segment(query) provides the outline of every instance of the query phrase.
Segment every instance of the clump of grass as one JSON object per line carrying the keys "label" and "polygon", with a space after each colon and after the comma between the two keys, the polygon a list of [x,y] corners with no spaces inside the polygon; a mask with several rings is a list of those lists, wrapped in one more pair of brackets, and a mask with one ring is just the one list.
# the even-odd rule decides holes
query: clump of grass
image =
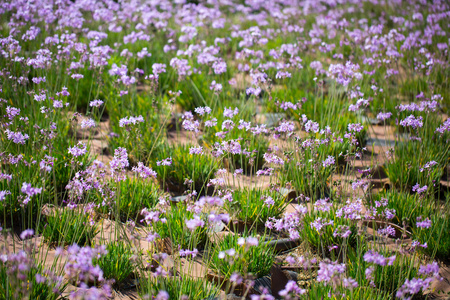
{"label": "clump of grass", "polygon": [[[256,277],[259,278],[269,273],[274,261],[275,256],[274,251],[275,245],[272,245],[267,242],[264,237],[256,238],[258,237],[238,237],[240,235],[228,234],[213,247],[211,254],[209,264],[214,271],[228,280],[233,273],[237,273],[242,276],[246,276],[251,273]],[[250,243],[250,239],[254,239]]]}
{"label": "clump of grass", "polygon": [[428,228],[424,227],[417,227],[413,229],[413,235],[416,240],[423,244],[426,243],[427,247],[420,247],[419,249],[431,257],[448,262],[450,257],[450,212],[449,214],[450,205],[447,203],[435,211],[427,215],[423,215],[421,221],[424,221],[427,217],[431,222],[431,227]]}
{"label": "clump of grass", "polygon": [[[368,199],[367,202],[372,207],[376,207],[377,213],[379,215],[385,215],[386,209],[390,210],[395,216],[389,221],[402,227],[406,224],[409,227],[415,228],[417,217],[430,215],[434,210],[434,201],[430,201],[430,199],[426,197],[421,197],[416,194],[412,194],[408,192],[396,191],[383,191]],[[385,205],[386,201],[388,205]]]}
{"label": "clump of grass", "polygon": [[110,183],[111,188],[114,192],[113,200],[105,204],[102,196],[98,193],[96,202],[98,206],[98,211],[102,213],[107,213],[111,215],[111,217],[120,219],[123,223],[129,220],[137,221],[141,210],[145,207],[152,209],[158,202],[158,198],[160,197],[161,193],[156,185],[151,181],[145,181],[128,178],[127,179],[118,183]]}
{"label": "clump of grass", "polygon": [[[348,254],[347,267],[347,275],[357,280],[361,286],[371,286],[377,290],[387,293],[392,297],[395,297],[395,293],[404,283],[406,279],[412,279],[418,275],[418,270],[417,261],[412,257],[397,254],[386,250],[384,251],[376,252],[378,253],[386,258],[391,258],[392,262],[389,262],[384,265],[377,264],[367,262],[364,257],[368,250],[368,246],[366,243],[365,246],[355,250],[350,250]],[[371,277],[365,275],[365,270],[370,267],[374,268],[373,269]]]}
{"label": "clump of grass", "polygon": [[103,272],[103,277],[108,280],[109,278],[114,280],[113,287],[119,288],[133,277],[136,271],[137,263],[136,261],[138,253],[135,253],[127,243],[123,241],[114,241],[116,242],[111,242],[106,246],[107,254],[98,258],[93,260],[93,265],[98,265]]}
{"label": "clump of grass", "polygon": [[[170,240],[172,247],[181,247],[181,249],[188,249],[192,250],[195,248],[203,249],[207,242],[207,226],[200,226],[191,231],[186,224],[186,220],[194,219],[194,213],[188,210],[185,203],[178,203],[166,209],[165,212],[160,215],[159,219],[165,218],[166,222],[158,221],[153,223],[153,229],[162,239],[167,238]],[[203,219],[206,221],[206,215]]]}
{"label": "clump of grass", "polygon": [[55,268],[46,269],[33,253],[33,245],[26,243],[24,249],[14,253],[11,253],[5,248],[0,249],[2,256],[0,260],[0,299],[37,299],[42,300],[46,299],[55,300],[59,298],[67,286],[67,283],[63,283],[62,279],[53,269]]}
{"label": "clump of grass", "polygon": [[233,201],[231,202],[227,201],[226,203],[229,214],[236,217],[250,226],[255,228],[263,226],[269,218],[278,218],[283,214],[285,209],[289,202],[280,192],[274,191],[267,191],[260,189],[245,189],[233,191]]}
{"label": "clump of grass", "polygon": [[72,209],[66,208],[56,209],[46,218],[46,223],[42,227],[41,231],[45,241],[52,244],[63,245],[70,245],[75,243],[82,246],[90,244],[95,236],[99,231],[98,227],[95,223],[91,215],[79,208]]}
{"label": "clump of grass", "polygon": [[161,276],[150,276],[142,277],[138,287],[140,296],[144,298],[149,295],[151,298],[155,297],[160,293],[164,293],[164,295],[168,295],[168,299],[185,299],[186,296],[187,299],[200,300],[213,298],[219,294],[220,290],[217,286],[212,283],[207,282],[202,278],[197,278],[174,276],[169,276],[165,277]]}
{"label": "clump of grass", "polygon": [[327,157],[326,152],[320,147],[317,152],[303,151],[295,152],[293,151],[285,153],[286,161],[279,174],[280,176],[280,182],[284,185],[288,183],[299,192],[310,198],[317,199],[324,197],[330,196],[329,180],[334,168],[329,167],[323,167],[322,163]]}
{"label": "clump of grass", "polygon": [[[165,144],[155,149],[152,155],[153,158],[152,167],[158,174],[158,180],[163,189],[164,190],[168,189],[171,191],[181,193],[187,190],[195,190],[200,194],[205,194],[207,191],[207,183],[217,170],[217,162],[210,156],[206,153],[200,154],[190,154],[189,151],[192,146],[188,145],[172,146]],[[171,162],[168,166],[158,162],[171,158]]]}

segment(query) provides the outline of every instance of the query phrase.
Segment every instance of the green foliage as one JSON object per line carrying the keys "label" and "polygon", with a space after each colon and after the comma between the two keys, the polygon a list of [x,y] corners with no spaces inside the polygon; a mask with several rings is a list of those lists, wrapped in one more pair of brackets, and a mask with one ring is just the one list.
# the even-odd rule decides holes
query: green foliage
{"label": "green foliage", "polygon": [[[159,218],[166,218],[165,222],[158,221],[153,224],[153,228],[156,233],[158,233],[161,238],[169,238],[173,247],[181,247],[181,249],[195,249],[193,248],[203,249],[207,242],[207,226],[197,227],[193,232],[186,227],[186,220],[191,220],[194,216],[194,212],[187,210],[186,203],[177,203],[166,210]],[[206,215],[204,220],[207,225]]]}
{"label": "green foliage", "polygon": [[450,255],[450,212],[449,214],[450,205],[446,204],[432,213],[422,217],[424,218],[428,217],[431,221],[432,226],[429,228],[417,228],[413,229],[413,234],[414,238],[422,243],[426,243],[428,247],[424,248],[420,247],[420,251],[421,251],[432,257],[440,260],[449,261]]}
{"label": "green foliage", "polygon": [[137,265],[136,258],[138,253],[134,253],[130,245],[123,241],[116,241],[108,244],[106,248],[107,250],[107,254],[97,259],[92,260],[94,265],[98,265],[103,272],[103,277],[106,279],[114,279],[114,287],[119,288],[125,283],[134,275]]}
{"label": "green foliage", "polygon": [[[168,187],[168,190],[180,193],[188,189],[195,190],[200,194],[205,194],[207,191],[207,184],[209,179],[213,177],[218,168],[217,163],[213,158],[206,153],[200,154],[190,154],[189,149],[194,146],[187,145],[173,146],[165,144],[160,147],[156,148],[153,154],[152,167],[158,174],[158,180],[165,191]],[[169,166],[157,165],[157,161],[161,161],[168,158],[172,158],[172,164]],[[185,179],[192,180],[192,183],[185,185]]]}
{"label": "green foliage", "polygon": [[[228,234],[212,248],[209,264],[213,270],[223,277],[228,279],[234,273],[238,273],[244,276],[250,273],[259,278],[268,274],[273,264],[275,256],[274,251],[276,245],[271,245],[262,237],[258,238],[258,245],[254,246],[246,244],[238,245],[239,235],[232,234]],[[219,254],[231,249],[235,249],[235,254],[231,256],[225,253],[225,257],[223,258],[219,257]]]}
{"label": "green foliage", "polygon": [[[57,280],[53,273],[45,270],[41,264],[36,264],[33,258],[27,253],[16,261],[6,261],[0,260],[0,299],[26,299],[49,300],[54,300],[58,299],[65,289],[67,285],[66,283],[63,284]],[[36,275],[45,277],[45,282],[37,281]],[[20,262],[22,265],[20,271],[18,265],[14,265]],[[29,269],[24,270],[25,266]]]}
{"label": "green foliage", "polygon": [[[332,210],[323,212],[323,211],[314,210],[304,215],[303,224],[299,231],[301,239],[307,241],[309,245],[319,253],[330,255],[334,255],[334,252],[330,253],[329,247],[335,245],[339,245],[346,248],[350,246],[352,247],[356,246],[356,236],[357,232],[356,223],[345,218],[336,216],[336,211]],[[338,233],[339,226],[348,226],[351,232],[350,236],[345,239],[339,236],[335,236],[334,234]],[[319,217],[322,223],[328,223],[332,220],[332,224],[323,226],[319,231],[311,224],[319,219]]]}
{"label": "green foliage", "polygon": [[159,197],[162,193],[159,191],[158,186],[154,184],[152,180],[147,180],[127,178],[127,179],[118,183],[110,182],[111,190],[115,190],[114,199],[108,203],[103,203],[103,198],[100,194],[96,194],[96,203],[100,206],[96,209],[100,212],[105,214],[110,213],[113,218],[117,218],[124,222],[130,220],[137,221],[140,213],[143,208],[151,209],[158,203]]}
{"label": "green foliage", "polygon": [[169,299],[182,300],[185,295],[188,299],[197,300],[201,300],[213,298],[219,294],[220,289],[212,283],[207,282],[202,278],[197,278],[174,276],[169,276],[165,277],[159,276],[156,277],[149,273],[148,276],[143,277],[139,287],[139,293],[144,299],[147,294],[151,298],[156,296],[161,291],[166,291],[169,295]]}
{"label": "green foliage", "polygon": [[362,253],[363,246],[358,250],[352,250],[348,252],[347,269],[347,274],[358,281],[360,286],[370,286],[370,280],[366,278],[365,272],[366,268],[373,266],[374,267],[373,278],[373,284],[375,288],[382,292],[390,293],[390,297],[394,297],[397,290],[404,284],[406,279],[411,279],[418,276],[418,272],[417,261],[408,256],[398,254],[386,251],[377,251],[385,257],[395,256],[393,263],[385,266],[369,263],[364,260],[363,251]]}
{"label": "green foliage", "polygon": [[52,244],[61,245],[70,245],[75,243],[81,246],[89,245],[99,230],[92,217],[80,207],[79,207],[74,209],[64,208],[55,208],[46,219],[46,224],[42,226],[41,231],[45,241]]}
{"label": "green foliage", "polygon": [[[227,210],[230,216],[234,216],[253,227],[263,227],[266,221],[270,218],[277,218],[281,217],[285,210],[285,209],[289,202],[282,194],[276,191],[272,192],[259,189],[245,189],[233,191],[233,202],[226,201]],[[265,201],[271,198],[275,204],[266,204]]]}
{"label": "green foliage", "polygon": [[381,214],[386,208],[395,210],[395,217],[389,221],[402,227],[404,221],[413,228],[415,228],[417,217],[423,216],[424,217],[430,215],[434,210],[434,200],[430,201],[430,199],[425,197],[420,197],[416,194],[412,194],[407,192],[395,191],[383,191],[368,199],[368,204],[373,207],[375,207],[375,201],[384,202],[385,198],[388,202],[387,207],[381,206],[377,208],[377,213]]}

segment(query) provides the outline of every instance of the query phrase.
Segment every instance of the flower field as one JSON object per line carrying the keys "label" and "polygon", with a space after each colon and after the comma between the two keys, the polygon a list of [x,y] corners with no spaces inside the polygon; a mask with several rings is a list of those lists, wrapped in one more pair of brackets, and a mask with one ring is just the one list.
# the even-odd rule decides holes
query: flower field
{"label": "flower field", "polygon": [[0,0],[0,299],[255,299],[450,299],[450,85],[449,80],[450,2],[441,0],[107,0]]}

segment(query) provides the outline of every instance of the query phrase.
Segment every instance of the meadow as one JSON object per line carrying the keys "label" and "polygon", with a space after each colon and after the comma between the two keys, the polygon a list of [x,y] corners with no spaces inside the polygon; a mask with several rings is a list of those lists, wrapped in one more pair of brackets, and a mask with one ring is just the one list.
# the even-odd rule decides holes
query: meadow
{"label": "meadow", "polygon": [[146,0],[0,0],[0,299],[209,299],[450,299],[450,89],[449,82],[450,2],[442,0]]}

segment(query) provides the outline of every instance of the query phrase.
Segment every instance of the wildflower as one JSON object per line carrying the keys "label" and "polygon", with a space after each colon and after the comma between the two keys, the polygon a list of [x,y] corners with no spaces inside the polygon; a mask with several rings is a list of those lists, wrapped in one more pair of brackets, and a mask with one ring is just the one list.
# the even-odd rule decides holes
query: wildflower
{"label": "wildflower", "polygon": [[81,74],[72,74],[71,77],[72,79],[76,79],[78,82],[78,80],[83,78],[85,77]]}
{"label": "wildflower", "polygon": [[300,297],[298,296],[306,293],[306,290],[299,287],[295,281],[289,280],[284,289],[278,292],[278,294],[282,297],[286,299],[296,299]]}
{"label": "wildflower", "polygon": [[104,102],[101,100],[94,100],[89,103],[90,107],[97,107],[97,108],[101,106]]}
{"label": "wildflower", "polygon": [[136,168],[136,166],[132,168],[132,171],[138,173],[140,177],[145,179],[149,177],[153,177],[156,178],[157,174],[157,173],[150,168],[145,166],[142,162],[138,162],[138,166]]}
{"label": "wildflower", "polygon": [[81,142],[79,142],[76,146],[68,148],[68,152],[74,156],[75,157],[81,156],[86,154],[87,152],[87,148],[85,144]]}
{"label": "wildflower", "polygon": [[6,111],[8,119],[12,120],[13,119],[20,114],[20,109],[18,108],[7,106]]}
{"label": "wildflower", "polygon": [[272,197],[268,196],[267,196],[264,202],[268,207],[269,207],[275,204],[275,203]]}
{"label": "wildflower", "polygon": [[214,90],[213,91],[218,93],[218,92],[222,91],[222,84],[218,83],[217,84],[215,80],[214,79],[211,83],[210,88],[210,90]]}
{"label": "wildflower", "polygon": [[32,199],[30,198],[38,194],[41,194],[42,190],[42,188],[33,188],[30,183],[23,182],[21,190],[22,193],[26,194],[27,197],[23,200],[23,204],[25,205]]}
{"label": "wildflower", "polygon": [[431,220],[428,218],[426,218],[426,219],[422,221],[422,217],[418,217],[417,219],[416,226],[419,228],[430,228],[432,224]]}
{"label": "wildflower", "polygon": [[187,220],[185,221],[186,225],[187,228],[192,231],[195,231],[197,227],[203,227],[205,224],[206,223],[202,220],[201,220],[199,216],[194,216],[194,218],[189,220]]}
{"label": "wildflower", "polygon": [[374,251],[370,250],[366,252],[363,257],[365,262],[373,263],[381,266],[392,265],[396,257],[395,255],[387,258],[380,254]]}
{"label": "wildflower", "polygon": [[181,249],[179,252],[180,257],[192,256],[194,258],[197,256],[198,252],[198,250],[197,249],[191,250],[186,249],[186,250]]}
{"label": "wildflower", "polygon": [[328,167],[329,166],[334,165],[335,161],[335,158],[332,156],[328,156],[327,159],[322,162],[324,168]]}
{"label": "wildflower", "polygon": [[409,116],[403,120],[401,120],[399,124],[404,127],[410,127],[414,129],[421,128],[423,125],[422,119],[423,120],[422,116],[420,116],[417,118],[416,118],[412,115]]}
{"label": "wildflower", "polygon": [[272,153],[265,153],[263,157],[267,163],[271,163],[279,165],[284,165],[284,163],[283,159],[282,159],[276,155]]}
{"label": "wildflower", "polygon": [[160,161],[157,161],[157,166],[170,166],[172,163],[172,158],[170,157],[165,159],[164,159]]}
{"label": "wildflower", "polygon": [[427,162],[421,169],[420,167],[420,172],[422,172],[426,169],[430,168],[438,164],[437,162],[432,160],[432,161]]}
{"label": "wildflower", "polygon": [[189,149],[189,153],[192,154],[202,155],[203,153],[203,147],[199,146],[200,147],[192,147]]}
{"label": "wildflower", "polygon": [[26,140],[30,139],[28,134],[23,134],[20,132],[19,131],[17,132],[10,131],[9,129],[6,129],[5,132],[7,136],[7,139],[12,141],[13,143],[18,144],[25,144]]}
{"label": "wildflower", "polygon": [[20,235],[20,238],[23,240],[27,239],[28,237],[32,237],[34,234],[34,230],[32,229],[26,229],[28,230],[24,230]]}
{"label": "wildflower", "polygon": [[96,126],[95,121],[92,119],[86,119],[88,120],[84,119],[86,120],[82,120],[81,125],[80,123],[81,128],[92,128]]}
{"label": "wildflower", "polygon": [[343,281],[343,285],[345,288],[354,289],[352,288],[357,288],[358,286],[358,284],[356,280],[352,278],[348,277],[350,278],[344,278]]}
{"label": "wildflower", "polygon": [[6,198],[6,196],[11,194],[11,192],[7,190],[6,190],[1,191],[0,189],[0,202],[4,201]]}
{"label": "wildflower", "polygon": [[[114,154],[114,158],[110,161],[111,172],[113,176],[114,175],[118,172],[122,172],[125,168],[129,166],[128,156],[127,151],[125,148],[119,147],[115,150]],[[118,176],[115,181],[120,181],[126,178],[126,176]]]}
{"label": "wildflower", "polygon": [[144,121],[144,120],[141,114],[140,116],[136,117],[130,116],[132,117],[126,117],[119,120],[119,126],[122,127],[127,127],[131,125],[135,125],[138,123],[143,123]]}
{"label": "wildflower", "polygon": [[243,281],[243,280],[242,276],[238,273],[233,273],[230,277],[230,282],[231,282],[237,285],[241,284]]}
{"label": "wildflower", "polygon": [[341,274],[345,273],[346,268],[345,264],[337,264],[337,262],[333,262],[329,263],[323,261],[319,263],[319,267],[317,279],[318,282],[325,282],[325,284],[330,284],[337,285],[340,281]]}
{"label": "wildflower", "polygon": [[239,109],[236,107],[234,110],[230,108],[224,108],[224,110],[223,115],[228,118],[232,118],[239,113]]}
{"label": "wildflower", "polygon": [[390,225],[385,228],[382,228],[378,230],[378,232],[379,234],[387,237],[390,236],[395,237],[396,235],[395,229],[391,226]]}
{"label": "wildflower", "polygon": [[194,111],[201,116],[205,115],[203,114],[208,114],[212,111],[210,107],[206,106],[204,107],[196,107]]}
{"label": "wildflower", "polygon": [[339,225],[335,231],[333,232],[333,236],[336,237],[338,236],[342,238],[347,238],[351,235],[351,231],[349,226],[343,225]]}
{"label": "wildflower", "polygon": [[420,195],[421,194],[427,191],[428,188],[427,185],[424,185],[422,188],[418,183],[412,187],[412,191],[415,192]]}
{"label": "wildflower", "polygon": [[323,219],[320,217],[316,219],[310,224],[311,228],[317,229],[316,230],[320,235],[322,230],[325,226],[332,225],[333,225],[334,221],[332,220],[327,221],[326,219]]}
{"label": "wildflower", "polygon": [[377,119],[383,121],[390,118],[392,115],[393,114],[389,112],[385,113],[380,112],[377,116]]}

